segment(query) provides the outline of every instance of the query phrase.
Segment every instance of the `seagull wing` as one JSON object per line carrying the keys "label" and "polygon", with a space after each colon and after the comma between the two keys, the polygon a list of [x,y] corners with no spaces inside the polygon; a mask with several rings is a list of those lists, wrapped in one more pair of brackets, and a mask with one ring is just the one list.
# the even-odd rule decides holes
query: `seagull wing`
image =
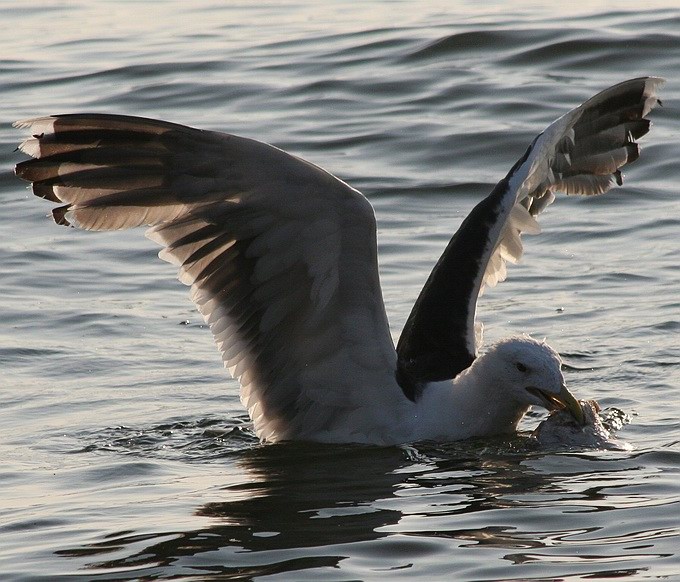
{"label": "seagull wing", "polygon": [[147,236],[164,247],[158,256],[178,266],[180,280],[191,288],[191,297],[209,325],[227,368],[241,383],[241,397],[262,440],[333,438],[332,431],[345,431],[343,439],[371,440],[352,431],[381,430],[380,422],[369,415],[384,414],[393,398],[406,401],[394,378],[396,355],[388,327],[378,276],[375,219],[371,205],[362,194],[320,168],[272,146],[249,139],[143,118],[96,114],[77,114],[40,118],[16,123],[34,134],[19,147],[34,159],[17,164],[16,175],[32,183],[35,195],[63,204],[52,211],[56,223],[92,230],[113,230],[148,225]]}
{"label": "seagull wing", "polygon": [[663,82],[660,78],[646,77],[626,81],[603,91],[557,120],[535,139],[522,157],[486,198],[474,208],[453,237],[429,277],[409,316],[397,346],[399,382],[411,398],[415,398],[423,383],[453,378],[472,363],[477,354],[480,333],[476,332],[475,319],[477,299],[486,286],[493,286],[506,278],[506,262],[515,263],[522,257],[521,233],[537,234],[541,231],[535,217],[554,200],[554,193],[560,191],[568,194],[595,195],[604,193],[615,184],[622,184],[620,168],[640,157],[637,139],[649,132],[650,122],[645,117],[659,102],[656,92]]}

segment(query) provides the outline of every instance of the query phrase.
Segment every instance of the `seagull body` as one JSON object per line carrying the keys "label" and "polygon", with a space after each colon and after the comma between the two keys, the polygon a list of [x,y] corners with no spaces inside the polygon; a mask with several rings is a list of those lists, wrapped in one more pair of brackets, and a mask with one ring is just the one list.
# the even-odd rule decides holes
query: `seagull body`
{"label": "seagull body", "polygon": [[375,216],[369,201],[359,192],[319,167],[270,145],[242,137],[143,118],[102,114],[68,114],[17,122],[16,127],[29,128],[32,135],[19,148],[33,158],[17,165],[16,175],[31,182],[36,195],[61,204],[52,211],[55,222],[88,230],[116,230],[148,225],[147,236],[163,246],[159,256],[179,267],[179,279],[191,288],[191,298],[208,323],[227,369],[241,384],[240,395],[259,437],[264,441],[301,440],[389,445],[429,439],[448,440],[512,433],[531,405],[567,410],[582,422],[582,408],[565,387],[559,355],[545,343],[523,336],[505,339],[479,354],[481,332],[475,322],[477,299],[484,289],[506,278],[506,262],[516,263],[522,255],[521,235],[541,232],[535,217],[554,200],[554,193],[599,195],[621,180],[620,168],[640,156],[636,140],[649,131],[648,113],[659,103],[655,93],[663,80],[647,76],[610,87],[554,122],[535,139],[504,179],[467,216],[435,266],[411,312],[395,350],[392,341],[379,282]]}

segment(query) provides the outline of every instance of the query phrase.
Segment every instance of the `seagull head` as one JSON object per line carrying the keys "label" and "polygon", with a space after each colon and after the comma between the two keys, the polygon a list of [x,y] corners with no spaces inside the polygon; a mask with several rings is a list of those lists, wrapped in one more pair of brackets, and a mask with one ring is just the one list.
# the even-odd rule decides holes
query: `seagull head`
{"label": "seagull head", "polygon": [[561,368],[562,362],[557,352],[544,342],[540,342],[528,336],[523,336],[502,340],[491,347],[484,356],[488,360],[493,360],[494,380],[503,387],[506,396],[518,405],[525,406],[536,405],[550,410],[566,410],[582,425],[585,420],[581,405],[566,387]]}

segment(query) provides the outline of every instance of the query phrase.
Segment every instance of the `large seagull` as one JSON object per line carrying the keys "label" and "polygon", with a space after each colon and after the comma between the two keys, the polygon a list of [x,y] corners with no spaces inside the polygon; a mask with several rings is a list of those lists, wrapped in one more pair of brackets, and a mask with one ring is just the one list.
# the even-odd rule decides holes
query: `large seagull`
{"label": "large seagull", "polygon": [[90,230],[116,230],[148,225],[147,236],[164,247],[158,255],[179,267],[179,279],[191,288],[191,297],[208,324],[228,370],[240,383],[240,396],[262,441],[303,440],[338,443],[353,442],[386,445],[424,440],[451,440],[512,433],[532,404],[552,409],[565,408],[583,423],[581,407],[565,386],[559,354],[546,344],[522,335],[502,340],[480,353],[480,335],[474,320],[479,294],[506,277],[506,262],[516,263],[522,255],[521,234],[541,231],[535,217],[553,201],[555,192],[596,196],[623,182],[620,169],[640,156],[636,140],[649,131],[648,113],[657,105],[661,78],[645,77],[625,81],[598,94],[549,125],[487,197],[474,207],[452,238],[421,291],[395,349],[388,324],[378,274],[375,216],[371,205],[360,192],[319,167],[275,147],[251,139],[139,117],[84,113],[35,118],[14,124],[32,132],[19,148],[33,158],[16,165],[16,175],[31,182],[35,195],[60,204],[52,211],[55,223]]}

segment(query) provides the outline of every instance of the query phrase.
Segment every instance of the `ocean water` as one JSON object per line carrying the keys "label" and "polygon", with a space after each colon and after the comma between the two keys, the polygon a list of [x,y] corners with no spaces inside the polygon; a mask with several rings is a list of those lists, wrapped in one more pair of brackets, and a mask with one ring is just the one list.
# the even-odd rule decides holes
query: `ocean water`
{"label": "ocean water", "polygon": [[[0,5],[3,47],[0,57],[0,502],[0,580],[74,579],[91,580],[595,580],[615,578],[680,580],[680,61],[680,9],[674,0],[647,2],[590,2],[581,7],[538,2],[406,1],[133,2],[52,0]],[[526,239],[524,258],[502,285],[486,293],[478,306],[487,341],[523,331],[547,339],[565,358],[567,383],[580,398],[596,398],[604,408],[623,411],[629,421],[616,435],[634,446],[632,451],[547,450],[531,445],[526,436],[545,414],[532,411],[517,438],[395,448],[258,443],[205,326],[171,267],[156,258],[157,248],[138,231],[92,234],[56,227],[47,216],[50,205],[34,197],[10,170],[23,156],[14,149],[23,136],[12,120],[53,113],[96,111],[149,116],[253,137],[278,145],[323,166],[364,192],[376,208],[383,289],[395,341],[429,271],[464,216],[503,176],[537,133],[559,115],[610,84],[648,73],[668,78],[640,159],[626,170],[624,186],[596,199],[560,198],[542,217],[543,234]]]}

